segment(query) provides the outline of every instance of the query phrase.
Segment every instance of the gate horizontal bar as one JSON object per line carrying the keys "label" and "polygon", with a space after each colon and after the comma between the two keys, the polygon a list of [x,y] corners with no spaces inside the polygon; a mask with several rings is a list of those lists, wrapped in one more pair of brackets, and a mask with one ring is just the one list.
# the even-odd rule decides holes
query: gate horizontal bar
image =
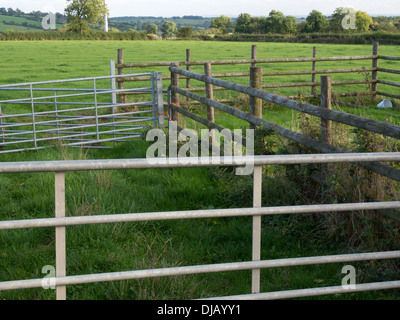
{"label": "gate horizontal bar", "polygon": [[65,172],[74,171],[97,170],[114,170],[137,169],[167,168],[192,167],[234,166],[243,166],[248,165],[252,166],[290,164],[344,163],[349,162],[359,163],[370,162],[400,162],[400,152],[385,152],[383,153],[348,153],[314,154],[280,155],[254,156],[230,157],[198,157],[166,158],[132,159],[92,160],[62,161],[19,162],[4,162],[0,163],[0,173],[35,172],[56,172],[61,171]]}
{"label": "gate horizontal bar", "polygon": [[83,78],[68,79],[60,80],[45,81],[37,82],[33,82],[14,84],[0,85],[0,90],[4,88],[8,88],[24,86],[37,85],[54,84],[59,83],[80,82],[86,81],[101,80],[111,79],[118,78],[124,78],[134,76],[145,76],[153,74],[151,73],[142,73],[138,74],[128,74],[124,75],[106,76],[95,77]]}
{"label": "gate horizontal bar", "polygon": [[144,213],[86,216],[59,218],[32,219],[26,220],[0,221],[0,230],[22,229],[33,228],[59,227],[96,224],[133,222],[156,221],[187,219],[212,218],[240,217],[249,216],[272,215],[310,213],[344,212],[349,211],[396,209],[400,209],[400,201],[392,202],[377,202],[363,203],[315,205],[288,206],[274,207],[248,208],[221,209],[207,210],[179,211]]}
{"label": "gate horizontal bar", "polygon": [[31,103],[29,102],[36,101],[53,99],[57,98],[58,99],[75,97],[79,97],[95,95],[103,95],[113,93],[122,93],[127,92],[125,93],[134,92],[152,92],[152,88],[136,88],[132,89],[120,89],[104,91],[103,90],[99,91],[96,91],[81,93],[70,94],[58,95],[39,97],[32,97],[16,99],[4,100],[0,100],[0,103],[4,103],[11,104],[17,102],[21,102],[26,101],[26,103]]}
{"label": "gate horizontal bar", "polygon": [[[170,276],[188,275],[204,273],[223,272],[282,267],[293,266],[350,262],[400,258],[400,251],[391,251],[389,252],[350,254],[339,255],[281,259],[271,260],[242,262],[219,264],[155,269],[132,271],[110,273],[96,274],[50,278],[0,282],[0,291],[36,288],[40,288],[46,283],[52,283],[56,286],[62,286],[92,283],[117,281]],[[258,294],[256,295],[250,295],[236,296],[233,298],[252,298],[262,297],[266,294]],[[400,281],[396,281],[396,287],[400,287]],[[326,288],[315,288],[321,290]]]}
{"label": "gate horizontal bar", "polygon": [[350,293],[357,292],[378,290],[393,289],[400,288],[400,281],[385,281],[387,282],[382,282],[362,284],[357,284],[352,288],[349,286],[337,286],[317,288],[304,289],[273,292],[254,294],[240,295],[224,297],[216,297],[202,300],[276,300],[305,297],[325,295],[340,294]]}

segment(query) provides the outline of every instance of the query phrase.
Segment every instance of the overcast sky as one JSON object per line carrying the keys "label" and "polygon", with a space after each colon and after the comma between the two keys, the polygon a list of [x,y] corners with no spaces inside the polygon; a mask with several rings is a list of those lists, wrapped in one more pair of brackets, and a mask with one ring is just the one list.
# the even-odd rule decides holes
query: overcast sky
{"label": "overcast sky", "polygon": [[[109,8],[111,17],[122,16],[158,16],[167,17],[189,15],[213,16],[218,16],[223,14],[231,17],[235,17],[242,13],[248,13],[254,16],[267,16],[271,10],[280,10],[286,15],[306,15],[314,9],[320,11],[324,14],[330,14],[338,7],[351,7],[357,10],[367,11],[370,14],[381,14],[400,15],[400,0],[381,0],[377,1],[369,0],[265,0],[106,0]],[[62,13],[67,4],[67,0],[0,0],[0,7],[13,8],[18,8],[25,12],[30,12],[35,10],[39,10],[45,12],[57,11]]]}

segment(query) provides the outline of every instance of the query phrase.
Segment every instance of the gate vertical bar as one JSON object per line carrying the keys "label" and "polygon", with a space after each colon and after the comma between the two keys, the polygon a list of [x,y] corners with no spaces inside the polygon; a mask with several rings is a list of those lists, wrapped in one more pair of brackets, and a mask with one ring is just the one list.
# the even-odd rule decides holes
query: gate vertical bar
{"label": "gate vertical bar", "polygon": [[156,88],[156,83],[155,72],[152,72],[151,75],[151,79],[152,97],[152,102],[153,120],[153,125],[156,126],[157,126],[157,122],[158,118],[157,119],[158,109],[157,101]]}
{"label": "gate vertical bar", "polygon": [[56,90],[53,90],[54,98],[54,106],[56,121],[56,127],[57,135],[58,139],[60,137],[59,126],[59,120],[58,111],[57,98],[57,94]]}
{"label": "gate vertical bar", "polygon": [[[253,233],[252,256],[252,261],[261,261],[261,216],[253,216]],[[262,206],[262,166],[256,166],[254,169],[254,174],[253,197],[253,207],[258,208]],[[252,294],[260,293],[260,269],[252,269]]]}
{"label": "gate vertical bar", "polygon": [[156,76],[156,82],[157,100],[158,120],[159,126],[164,127],[165,126],[164,105],[163,86],[162,79],[162,73],[157,71]]}
{"label": "gate vertical bar", "polygon": [[[111,100],[112,106],[111,111],[113,116],[112,117],[113,139],[114,138],[115,140],[115,120],[114,116],[115,112],[115,106],[117,103],[116,87],[115,68],[115,60],[110,60],[110,72],[111,80],[110,78],[111,84],[111,91],[112,89]],[[116,147],[116,143],[114,140],[114,147]]]}
{"label": "gate vertical bar", "polygon": [[[5,141],[5,136],[4,138],[5,130],[5,120],[3,123],[3,118],[1,117],[0,120],[1,129],[2,139],[3,144]],[[0,116],[1,116],[3,116],[1,104],[0,105]]]}
{"label": "gate vertical bar", "polygon": [[[66,276],[66,227],[55,227],[56,239],[56,277],[62,277]],[[55,172],[55,214],[56,218],[65,218],[65,172]],[[56,286],[56,296],[57,300],[66,300],[66,286]]]}
{"label": "gate vertical bar", "polygon": [[98,109],[97,92],[96,79],[94,79],[93,82],[94,93],[95,105],[95,109],[96,127],[96,135],[97,141],[100,141],[99,126]]}
{"label": "gate vertical bar", "polygon": [[35,113],[34,108],[33,91],[33,86],[34,85],[30,84],[30,94],[31,102],[32,118],[33,130],[33,134],[35,149],[37,149],[37,141],[36,130]]}

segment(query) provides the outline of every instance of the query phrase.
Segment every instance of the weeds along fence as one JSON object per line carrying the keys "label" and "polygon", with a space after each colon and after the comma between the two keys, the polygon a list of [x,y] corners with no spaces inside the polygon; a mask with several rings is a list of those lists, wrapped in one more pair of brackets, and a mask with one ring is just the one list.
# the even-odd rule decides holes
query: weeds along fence
{"label": "weeds along fence", "polygon": [[[335,212],[340,215],[352,210],[383,210],[399,208],[400,201],[387,202],[353,203],[303,206],[271,207],[262,207],[262,182],[263,166],[279,164],[289,164],[361,162],[368,163],[379,161],[400,161],[400,153],[370,153],[368,154],[331,154],[243,157],[231,157],[205,158],[176,158],[68,161],[49,161],[26,163],[1,163],[0,173],[54,172],[55,193],[55,218],[0,221],[0,231],[39,228],[55,228],[55,272],[51,277],[5,281],[0,282],[0,291],[36,288],[55,288],[57,300],[67,300],[67,286],[83,284],[164,277],[246,270],[251,270],[251,292],[244,292],[237,296],[218,297],[213,299],[232,299],[236,300],[255,299],[263,300],[295,298],[343,293],[400,288],[400,281],[387,281],[334,286],[272,292],[261,292],[261,269],[362,261],[393,259],[400,259],[400,251],[389,251],[323,256],[262,260],[261,253],[261,216]],[[67,258],[66,229],[82,225],[95,225],[136,222],[210,218],[228,218],[230,217],[248,217],[252,219],[252,258],[248,261],[215,264],[173,267],[142,270],[114,271],[107,273],[67,275]],[[164,168],[233,166],[254,165],[253,186],[253,207],[224,209],[122,214],[70,217],[66,217],[66,174],[73,172],[100,170],[132,170]]]}
{"label": "weeds along fence", "polygon": [[[179,124],[180,114],[211,129],[225,129],[215,123],[215,109],[248,123],[253,128],[263,128],[271,131],[285,138],[322,153],[350,153],[350,151],[333,145],[332,123],[335,122],[397,139],[400,139],[400,126],[395,125],[338,111],[331,109],[332,93],[332,85],[330,76],[322,76],[320,85],[321,89],[321,106],[314,105],[293,100],[261,90],[254,86],[246,86],[181,69],[176,62],[169,67],[172,74],[171,87],[170,85],[172,102],[169,108],[172,112],[170,118]],[[321,118],[321,138],[317,139],[302,133],[300,133],[263,119],[262,100],[302,113]],[[243,111],[222,103],[213,99],[213,86],[223,87],[223,88],[250,96],[250,112]],[[388,164],[380,163],[357,163],[363,167],[400,183],[400,169]],[[179,76],[184,76],[205,83],[207,88],[207,93],[205,97],[179,87]],[[201,116],[180,107],[180,96],[184,96],[207,106],[207,119]],[[256,80],[261,76],[260,67],[252,67],[252,79]],[[396,211],[382,213],[400,222],[400,214]]]}
{"label": "weeds along fence", "polygon": [[[396,75],[400,74],[400,70],[379,67],[379,60],[394,61],[400,61],[400,57],[385,56],[379,55],[379,42],[374,42],[371,55],[330,57],[317,57],[317,47],[313,48],[312,58],[293,58],[257,59],[257,45],[251,46],[251,59],[229,60],[191,61],[191,49],[186,49],[186,60],[175,62],[182,67],[186,67],[186,71],[191,71],[192,67],[210,64],[209,69],[204,71],[214,78],[236,78],[235,81],[243,83],[250,81],[251,72],[229,72],[217,73],[212,70],[214,66],[229,66],[233,68],[240,65],[249,65],[250,67],[263,66],[260,89],[275,90],[287,90],[280,94],[290,99],[299,98],[318,98],[317,89],[321,83],[315,79],[318,75],[347,74],[356,74],[357,79],[332,81],[332,86],[343,88],[338,91],[337,95],[341,97],[368,96],[376,97],[377,95],[400,99],[400,95],[395,92],[380,89],[379,84],[395,88],[400,86],[400,82],[389,81],[378,79],[380,74],[388,73]],[[166,67],[175,61],[163,62],[135,63],[125,63],[124,58],[124,49],[119,49],[117,63],[112,62],[116,68],[119,75],[123,75],[127,68],[132,74],[132,69],[137,68],[160,67]],[[318,69],[319,63],[327,63],[354,62],[359,61],[370,61],[369,66],[365,65],[359,67]],[[274,66],[285,64],[297,64],[300,63],[311,63],[309,70],[273,71]],[[180,80],[186,80],[185,88],[191,92],[205,92],[206,87],[193,87],[190,78],[180,75]],[[142,81],[147,79],[143,77],[130,77],[117,80],[120,89],[124,89],[125,84],[134,81]],[[274,79],[288,76],[303,77],[301,81],[282,83]],[[236,101],[225,97],[216,98],[219,102],[233,102]],[[121,93],[119,97],[121,103],[125,102],[127,94]],[[224,87],[215,87],[213,91],[226,91]],[[164,75],[163,80],[171,81],[171,75]],[[309,80],[304,80],[304,76],[310,76]],[[354,86],[358,87],[354,91],[350,92]]]}

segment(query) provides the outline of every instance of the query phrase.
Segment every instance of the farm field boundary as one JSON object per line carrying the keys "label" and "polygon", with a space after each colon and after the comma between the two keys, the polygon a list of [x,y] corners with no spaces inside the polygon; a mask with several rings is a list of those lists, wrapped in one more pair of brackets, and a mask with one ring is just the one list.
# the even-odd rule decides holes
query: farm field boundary
{"label": "farm field boundary", "polygon": [[[212,71],[213,66],[229,65],[233,67],[240,65],[263,66],[262,76],[259,80],[262,84],[262,89],[272,90],[286,88],[291,94],[281,94],[291,99],[316,98],[320,99],[315,90],[321,83],[315,79],[319,75],[346,74],[364,74],[363,79],[351,80],[332,81],[332,87],[342,87],[357,86],[355,91],[350,92],[345,89],[338,93],[337,97],[355,97],[366,96],[375,97],[379,96],[400,99],[400,94],[384,89],[380,89],[381,84],[386,88],[393,88],[400,87],[400,81],[392,81],[384,80],[381,75],[388,74],[396,75],[400,74],[400,70],[389,68],[383,68],[379,66],[379,61],[400,61],[400,57],[379,55],[379,42],[374,42],[371,55],[328,57],[318,57],[317,47],[313,47],[313,55],[309,58],[289,58],[267,59],[257,59],[257,45],[251,45],[251,59],[227,60],[191,61],[191,49],[186,49],[186,61],[170,61],[142,63],[125,63],[124,58],[124,49],[118,50],[118,57],[115,66],[119,75],[123,75],[126,69],[131,70],[136,68],[163,67],[169,66],[173,62],[181,66],[185,66],[187,71],[191,71],[192,66],[202,66],[208,63],[212,66],[208,70],[213,78],[234,78],[242,83],[250,80],[250,70],[246,72],[228,72],[218,73]],[[367,61],[371,61],[370,67],[335,68],[318,69],[318,63],[325,62],[338,62]],[[312,67],[308,70],[274,71],[271,70],[280,64],[310,63]],[[282,83],[271,80],[284,76],[309,76],[309,80]],[[180,79],[186,81],[185,89],[192,92],[205,92],[205,87],[192,87],[191,79],[181,75]],[[143,77],[130,77],[117,80],[120,89],[124,89],[126,83],[147,80]],[[119,97],[121,104],[126,100],[126,96],[122,92]],[[227,89],[215,86],[214,91],[224,91]],[[170,81],[171,75],[164,75],[163,80]],[[221,102],[233,102],[228,99],[216,99]],[[311,89],[304,90],[305,86]]]}

